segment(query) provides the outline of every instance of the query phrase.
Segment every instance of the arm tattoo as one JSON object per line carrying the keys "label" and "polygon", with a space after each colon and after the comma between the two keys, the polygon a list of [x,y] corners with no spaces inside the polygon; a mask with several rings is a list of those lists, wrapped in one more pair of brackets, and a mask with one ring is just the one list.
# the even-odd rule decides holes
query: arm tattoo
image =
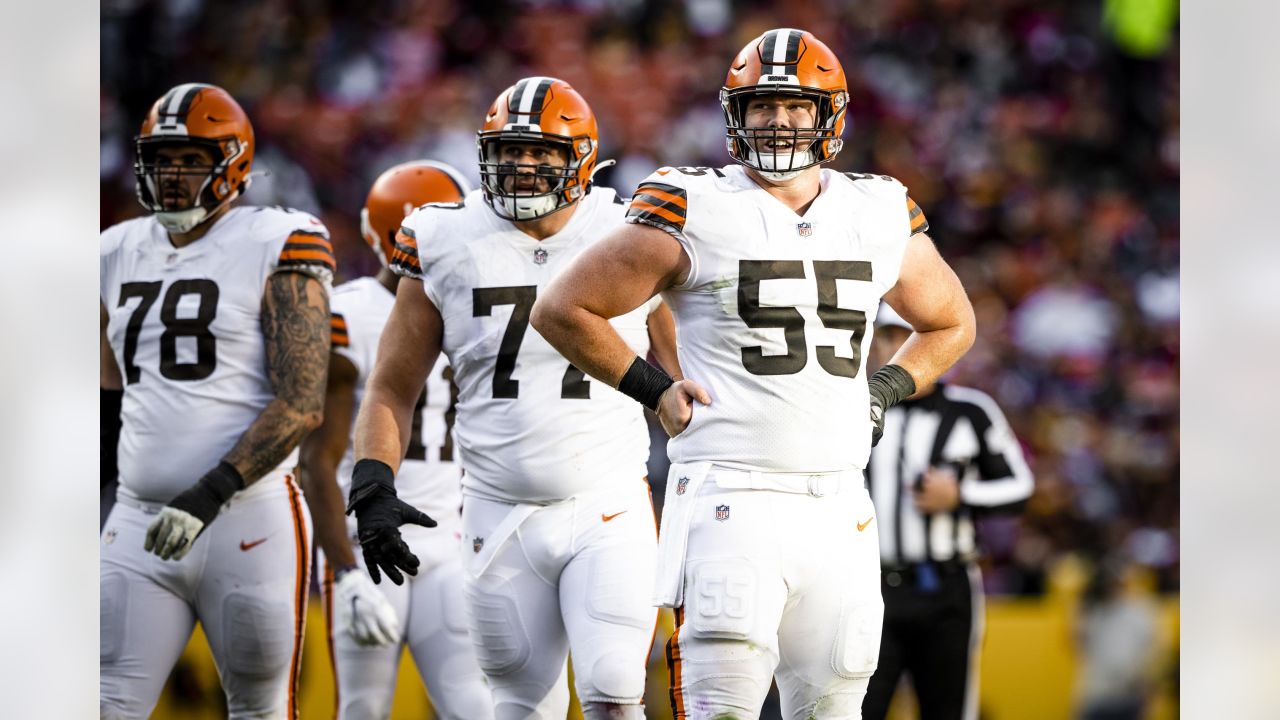
{"label": "arm tattoo", "polygon": [[307,433],[319,425],[322,417],[330,348],[330,336],[328,299],[318,280],[296,272],[277,272],[269,278],[262,308],[262,327],[266,348],[266,371],[275,396],[225,458],[240,469],[247,482],[253,482],[282,462]]}

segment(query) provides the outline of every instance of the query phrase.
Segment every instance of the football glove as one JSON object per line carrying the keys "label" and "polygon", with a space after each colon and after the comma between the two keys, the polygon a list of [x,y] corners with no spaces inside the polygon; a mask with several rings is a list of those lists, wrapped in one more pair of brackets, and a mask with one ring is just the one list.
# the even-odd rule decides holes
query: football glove
{"label": "football glove", "polygon": [[246,486],[237,468],[224,461],[207,473],[189,489],[180,494],[164,507],[149,526],[144,541],[144,550],[154,552],[163,559],[181,560],[189,551],[194,541],[207,525],[213,521],[222,506],[237,491]]}
{"label": "football glove", "polygon": [[361,569],[354,566],[339,575],[334,587],[334,634],[349,633],[356,643],[363,646],[385,646],[398,642],[400,635],[400,626],[393,608],[387,599],[371,580],[369,575]]}
{"label": "football glove", "polygon": [[411,523],[430,528],[437,524],[432,518],[398,498],[394,486],[394,473],[387,464],[372,459],[362,459],[354,467],[347,514],[354,513],[357,519],[357,535],[369,573],[375,583],[380,583],[382,571],[397,585],[403,584],[404,580],[401,570],[415,576],[420,562],[402,539],[399,529],[401,524]]}

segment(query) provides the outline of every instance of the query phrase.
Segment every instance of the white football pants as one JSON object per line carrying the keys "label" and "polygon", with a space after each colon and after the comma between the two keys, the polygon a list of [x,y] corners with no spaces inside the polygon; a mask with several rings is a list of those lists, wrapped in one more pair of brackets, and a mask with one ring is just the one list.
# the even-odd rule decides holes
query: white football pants
{"label": "white football pants", "polygon": [[161,508],[119,496],[100,535],[100,717],[105,719],[148,718],[172,669],[188,641],[197,619],[201,622],[221,678],[231,718],[296,718],[296,689],[306,611],[310,564],[311,518],[301,492],[291,475],[278,471],[254,483],[247,498],[244,491],[230,500],[180,561],[164,560],[143,549],[146,529]]}
{"label": "white football pants", "polygon": [[[627,487],[602,490],[534,508],[472,497],[464,499],[462,549],[470,630],[480,665],[490,682],[497,720],[563,720],[569,705],[566,657],[572,651],[576,690],[584,708],[593,703],[636,706],[629,713],[639,713],[645,687],[646,665],[656,626],[657,610],[648,600],[655,565],[656,527],[647,481],[638,480]],[[510,513],[528,514],[505,538],[493,535]]]}
{"label": "white football pants", "polygon": [[[756,718],[775,675],[785,719],[858,719],[869,679],[876,668],[883,615],[879,578],[879,552],[873,505],[857,471],[813,476],[794,476],[733,471],[714,466],[693,501],[684,571],[683,605],[675,610],[677,629],[667,647],[674,712],[678,719]],[[678,482],[682,467],[673,465],[670,482]]]}

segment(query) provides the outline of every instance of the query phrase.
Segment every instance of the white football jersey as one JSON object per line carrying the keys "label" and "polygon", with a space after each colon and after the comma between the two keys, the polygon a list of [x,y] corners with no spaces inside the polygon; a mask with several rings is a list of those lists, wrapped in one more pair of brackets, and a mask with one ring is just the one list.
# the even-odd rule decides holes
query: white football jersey
{"label": "white football jersey", "polygon": [[[145,502],[166,503],[216,466],[274,397],[267,375],[261,309],[266,280],[280,268],[316,276],[328,289],[335,266],[326,228],[308,213],[261,207],[237,207],[226,212],[200,240],[176,249],[162,226],[152,217],[134,219],[108,228],[101,236],[100,293],[109,317],[107,336],[124,380],[121,432],[118,457],[120,493]],[[292,469],[297,459],[296,447],[279,467]]]}
{"label": "white football jersey", "polygon": [[[452,425],[455,397],[452,390],[452,371],[443,357],[434,367],[415,406],[409,447],[396,478],[396,490],[400,498],[437,519],[458,513],[461,504],[460,487],[460,467],[454,460]],[[364,396],[366,383],[374,368],[380,337],[394,305],[395,296],[374,277],[364,277],[342,284],[334,289],[331,301],[333,351],[351,361],[357,371],[352,422],[352,436],[338,469],[338,481],[344,497],[348,496],[354,462],[354,420]],[[354,516],[347,518],[350,528],[355,530]]]}
{"label": "white football jersey", "polygon": [[664,293],[676,319],[679,358],[685,376],[702,384],[713,398],[710,407],[696,406],[690,426],[667,445],[672,463],[710,462],[741,469],[778,472],[823,472],[865,467],[870,448],[869,396],[864,362],[881,296],[895,285],[909,236],[928,227],[923,215],[907,196],[905,187],[890,177],[821,171],[821,193],[801,217],[757,185],[739,165],[722,168],[661,168],[640,185],[628,212],[628,221],[648,224],[673,234],[692,261],[687,282]]}
{"label": "white football jersey", "polygon": [[[633,483],[645,475],[650,442],[641,406],[612,388],[590,378],[569,363],[529,325],[530,310],[538,294],[583,250],[621,226],[626,207],[613,190],[596,186],[581,202],[566,226],[555,235],[539,242],[494,214],[476,190],[461,204],[430,204],[415,211],[404,222],[391,265],[399,273],[423,279],[425,291],[444,317],[443,349],[453,367],[459,394],[455,431],[464,470],[463,493],[506,502],[551,502],[612,483]],[[662,301],[656,298],[611,322],[628,344],[642,357],[648,352],[647,317]]]}

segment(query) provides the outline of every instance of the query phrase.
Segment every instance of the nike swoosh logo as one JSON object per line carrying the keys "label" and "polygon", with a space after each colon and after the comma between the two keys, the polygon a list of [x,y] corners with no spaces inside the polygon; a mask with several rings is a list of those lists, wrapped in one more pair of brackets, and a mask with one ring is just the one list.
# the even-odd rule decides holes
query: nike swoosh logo
{"label": "nike swoosh logo", "polygon": [[242,540],[240,543],[240,547],[241,551],[247,551],[265,542],[268,538],[264,537],[264,538],[251,542],[247,543]]}
{"label": "nike swoosh logo", "polygon": [[857,530],[860,532],[864,530],[874,519],[874,515],[863,522],[857,523]]}
{"label": "nike swoosh logo", "polygon": [[608,522],[627,511],[624,510],[617,513],[611,515],[607,515],[603,514],[601,516],[603,522]]}

